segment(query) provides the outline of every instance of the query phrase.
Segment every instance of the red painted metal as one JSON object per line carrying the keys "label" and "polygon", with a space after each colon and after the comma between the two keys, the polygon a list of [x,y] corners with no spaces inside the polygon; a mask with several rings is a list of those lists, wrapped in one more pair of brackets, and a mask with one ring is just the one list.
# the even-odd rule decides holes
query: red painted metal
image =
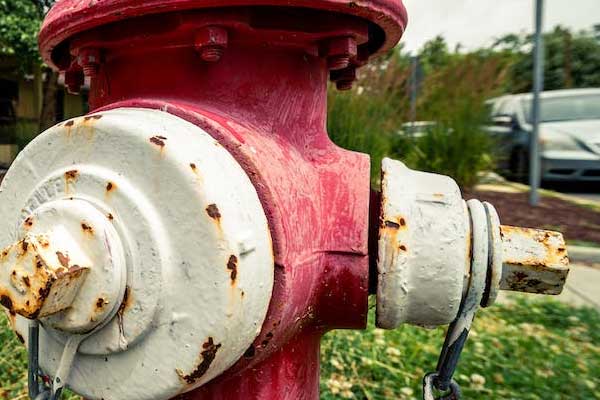
{"label": "red painted metal", "polygon": [[[372,28],[366,20],[322,10],[343,10],[379,21],[387,35],[380,49],[390,48],[404,28],[405,14],[400,1],[367,1],[351,7],[345,2],[329,0],[284,2],[315,9],[269,7],[173,12],[129,20],[126,24],[100,25],[137,15],[214,6],[216,1],[170,1],[159,8],[156,1],[63,1],[59,2],[44,24],[40,40],[47,61],[53,45],[68,43],[66,69],[78,55],[95,48],[100,51],[101,63],[94,72],[89,96],[91,108],[96,111],[120,107],[148,107],[175,114],[203,128],[229,150],[248,173],[256,188],[268,218],[273,240],[275,260],[275,287],[268,314],[260,335],[239,362],[223,375],[196,391],[180,396],[185,399],[316,399],[318,395],[319,340],[324,332],[337,328],[364,328],[366,323],[369,275],[368,229],[369,223],[370,169],[368,156],[341,149],[331,142],[326,131],[326,90],[329,71],[327,49],[331,39],[353,37],[358,47],[357,56],[349,46],[353,67],[365,64],[360,54],[372,44]],[[227,42],[219,59],[206,62],[197,51],[198,28],[217,26],[227,30]],[[219,5],[248,4],[258,5],[276,3],[268,1],[220,1]]]}
{"label": "red painted metal", "polygon": [[304,8],[334,12],[364,18],[380,31],[374,29],[370,53],[383,52],[389,50],[399,41],[407,22],[406,10],[400,0],[375,0],[359,1],[337,0],[167,0],[61,0],[52,9],[43,23],[39,36],[39,44],[43,59],[53,67],[66,68],[64,63],[68,56],[68,42],[73,36],[97,27],[124,20],[152,14],[162,14],[177,11],[256,6],[270,6]]}

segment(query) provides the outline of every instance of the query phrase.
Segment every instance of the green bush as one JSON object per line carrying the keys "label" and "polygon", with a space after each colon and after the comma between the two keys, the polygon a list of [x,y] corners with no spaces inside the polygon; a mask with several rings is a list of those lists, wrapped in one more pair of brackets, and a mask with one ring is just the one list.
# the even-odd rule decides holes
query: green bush
{"label": "green bush", "polygon": [[400,134],[403,124],[409,120],[408,78],[410,71],[408,58],[394,52],[389,58],[362,71],[355,89],[345,94],[330,90],[328,130],[333,140],[342,147],[370,154],[372,162],[372,176],[374,183],[379,175],[380,160],[384,157],[389,156],[403,161],[413,168],[452,176],[464,189],[476,183],[477,177],[481,171],[493,168],[492,143],[482,128],[488,118],[484,101],[502,91],[508,64],[503,58],[475,53],[466,55],[452,55],[444,66],[430,67],[422,81],[417,104],[417,121],[435,121],[437,125],[426,135],[413,139]]}

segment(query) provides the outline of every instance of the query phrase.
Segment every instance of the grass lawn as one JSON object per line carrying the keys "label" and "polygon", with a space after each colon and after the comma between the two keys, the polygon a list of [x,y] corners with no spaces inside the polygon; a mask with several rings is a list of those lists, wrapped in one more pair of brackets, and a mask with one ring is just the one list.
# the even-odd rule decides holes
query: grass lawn
{"label": "grass lawn", "polygon": [[[460,361],[455,377],[460,385],[465,399],[600,399],[600,314],[591,309],[576,309],[546,298],[533,298],[515,294],[515,301],[507,305],[498,305],[480,311]],[[406,326],[394,331],[386,331],[372,328],[372,314],[368,332],[335,331],[328,334],[323,342],[322,359],[321,399],[353,398],[358,399],[406,399],[421,398],[421,381],[423,374],[434,369],[444,336],[444,329],[427,330]]]}
{"label": "grass lawn", "polygon": [[[480,312],[462,357],[456,377],[462,388],[465,399],[600,399],[600,314],[591,309],[573,308],[548,299],[533,299],[515,294],[514,301],[507,305],[498,305]],[[359,399],[402,399],[421,398],[420,382],[424,372],[434,369],[444,333],[443,329],[428,330],[407,326],[394,331],[385,331],[373,328],[373,314],[371,313],[369,331],[335,331],[326,335],[322,349],[322,376],[321,383],[322,399],[354,398]],[[9,329],[4,314],[0,312],[0,399],[26,399],[26,354],[21,344]]]}

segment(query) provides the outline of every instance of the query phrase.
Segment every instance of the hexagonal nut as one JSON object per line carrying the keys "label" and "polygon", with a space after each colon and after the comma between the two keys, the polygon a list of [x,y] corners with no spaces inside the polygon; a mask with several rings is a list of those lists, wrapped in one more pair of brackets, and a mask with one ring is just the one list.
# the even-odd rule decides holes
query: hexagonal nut
{"label": "hexagonal nut", "polygon": [[500,289],[507,290],[552,295],[556,295],[562,292],[569,270],[569,262],[565,242],[561,233],[551,231],[507,226],[501,226],[503,258],[502,276],[500,282]]}
{"label": "hexagonal nut", "polygon": [[227,30],[218,26],[205,26],[197,31],[194,37],[194,47],[199,51],[206,47],[215,47],[226,48],[229,40]]}
{"label": "hexagonal nut", "polygon": [[26,318],[35,319],[51,315],[63,310],[70,306],[86,276],[89,270],[89,262],[83,254],[76,248],[55,247],[54,238],[50,238],[45,235],[27,235],[25,238],[5,248],[0,255],[0,303],[12,313],[18,314]]}

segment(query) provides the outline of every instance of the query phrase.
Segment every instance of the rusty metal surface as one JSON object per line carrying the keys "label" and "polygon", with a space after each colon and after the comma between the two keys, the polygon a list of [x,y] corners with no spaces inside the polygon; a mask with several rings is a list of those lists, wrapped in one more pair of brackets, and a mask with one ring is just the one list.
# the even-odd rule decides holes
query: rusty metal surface
{"label": "rusty metal surface", "polygon": [[350,2],[342,0],[299,0],[283,4],[278,0],[168,0],[104,0],[91,2],[87,0],[61,0],[51,9],[43,23],[39,37],[39,43],[42,56],[48,64],[55,67],[62,64],[64,69],[64,60],[68,55],[68,41],[75,35],[96,27],[141,16],[159,13],[163,14],[177,11],[213,9],[222,7],[283,6],[292,8],[321,10],[361,17],[370,22],[374,26],[371,42],[367,49],[369,53],[383,53],[393,47],[399,40],[405,29],[407,22],[406,10],[400,0],[373,0],[357,2]]}
{"label": "rusty metal surface", "polygon": [[32,319],[43,318],[63,310],[70,306],[84,280],[92,266],[87,258],[71,244],[70,248],[57,247],[55,241],[56,236],[50,237],[43,235],[27,235],[25,238],[3,249],[0,255],[0,304],[7,308],[9,312],[18,314],[26,318]]}
{"label": "rusty metal surface", "polygon": [[550,231],[509,226],[501,226],[501,232],[503,251],[503,267],[500,288],[504,290],[508,290],[553,295],[561,294],[569,271],[569,261],[565,242],[562,234]]}

